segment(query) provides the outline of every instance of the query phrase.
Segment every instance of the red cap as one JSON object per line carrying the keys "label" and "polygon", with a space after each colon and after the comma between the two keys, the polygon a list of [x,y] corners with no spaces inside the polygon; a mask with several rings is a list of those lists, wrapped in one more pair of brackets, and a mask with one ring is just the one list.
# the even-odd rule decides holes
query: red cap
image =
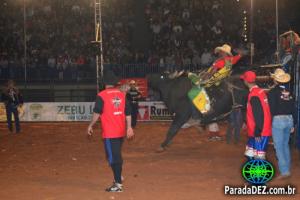
{"label": "red cap", "polygon": [[255,82],[256,78],[256,76],[255,72],[251,71],[246,71],[242,76],[241,74],[240,78],[249,83],[251,83]]}

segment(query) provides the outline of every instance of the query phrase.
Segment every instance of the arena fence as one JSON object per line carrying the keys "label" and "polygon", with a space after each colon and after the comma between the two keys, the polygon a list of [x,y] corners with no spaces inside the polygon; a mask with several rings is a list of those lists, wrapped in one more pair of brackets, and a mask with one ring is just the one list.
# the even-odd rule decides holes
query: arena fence
{"label": "arena fence", "polygon": [[[69,66],[64,69],[58,69],[55,67],[41,66],[32,68],[28,66],[27,74],[27,78],[26,83],[29,84],[44,83],[48,84],[69,83],[96,84],[96,66],[90,65],[83,65],[81,66]],[[142,64],[105,64],[103,68],[108,68],[113,70],[118,77],[123,78],[129,78],[136,77],[141,78],[145,77],[148,73],[161,73],[165,71],[169,71],[182,70],[196,71],[204,67],[203,66],[190,64],[178,66],[179,65],[155,64],[154,65],[141,63]],[[20,83],[25,84],[25,72],[22,66],[11,64],[12,65],[5,68],[0,67],[0,81],[4,81],[8,79],[12,79]]]}

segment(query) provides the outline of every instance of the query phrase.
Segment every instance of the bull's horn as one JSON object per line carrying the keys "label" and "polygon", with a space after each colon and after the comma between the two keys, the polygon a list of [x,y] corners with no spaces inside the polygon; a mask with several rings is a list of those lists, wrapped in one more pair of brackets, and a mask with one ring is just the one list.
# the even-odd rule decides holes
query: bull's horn
{"label": "bull's horn", "polygon": [[204,72],[205,74],[205,69],[202,69],[198,71],[198,76],[201,76]]}
{"label": "bull's horn", "polygon": [[177,77],[179,77],[184,74],[184,72],[186,71],[182,70],[178,73]]}
{"label": "bull's horn", "polygon": [[179,73],[177,70],[175,72],[170,74],[169,77],[171,79],[177,78],[184,74],[185,72],[185,70],[181,70]]}
{"label": "bull's horn", "polygon": [[175,72],[171,73],[170,73],[168,77],[171,79],[173,79],[177,77],[178,73],[177,69]]}

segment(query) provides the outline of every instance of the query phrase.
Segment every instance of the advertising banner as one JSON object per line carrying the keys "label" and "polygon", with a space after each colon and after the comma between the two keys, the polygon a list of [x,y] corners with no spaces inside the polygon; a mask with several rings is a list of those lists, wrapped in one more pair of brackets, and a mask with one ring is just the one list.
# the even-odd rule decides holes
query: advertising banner
{"label": "advertising banner", "polygon": [[5,121],[6,121],[6,113],[5,106],[2,102],[0,105],[0,122]]}
{"label": "advertising banner", "polygon": [[80,103],[72,102],[64,102],[62,103],[27,103],[26,105],[24,117],[25,117],[24,121],[90,121],[92,116],[94,103],[90,102],[78,102]]}
{"label": "advertising banner", "polygon": [[[90,121],[92,117],[94,105],[94,102],[54,102],[48,103],[45,102],[41,103],[25,103],[20,111],[19,117],[21,121],[30,122],[53,122],[76,121]],[[163,102],[139,102],[138,121],[165,121],[172,120],[172,115],[168,111],[166,107]],[[0,104],[0,121],[6,121],[6,115],[5,108],[4,104]]]}
{"label": "advertising banner", "polygon": [[138,120],[141,121],[166,121],[172,120],[172,113],[171,115],[163,102],[139,102],[139,107]]}

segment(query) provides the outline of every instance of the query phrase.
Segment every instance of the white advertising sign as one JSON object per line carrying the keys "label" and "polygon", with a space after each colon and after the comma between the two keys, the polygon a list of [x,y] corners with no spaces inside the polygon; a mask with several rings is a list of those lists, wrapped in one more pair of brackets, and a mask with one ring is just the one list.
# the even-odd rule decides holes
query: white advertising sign
{"label": "white advertising sign", "polygon": [[[41,121],[45,122],[74,121],[90,121],[92,117],[93,112],[94,102],[44,102],[42,103],[25,103],[22,108],[24,112],[20,113],[20,120],[28,122],[37,122]],[[166,107],[163,102],[139,102],[138,120],[141,121],[167,121],[172,119],[172,115],[168,111]],[[5,106],[0,104],[0,121],[6,121]]]}

